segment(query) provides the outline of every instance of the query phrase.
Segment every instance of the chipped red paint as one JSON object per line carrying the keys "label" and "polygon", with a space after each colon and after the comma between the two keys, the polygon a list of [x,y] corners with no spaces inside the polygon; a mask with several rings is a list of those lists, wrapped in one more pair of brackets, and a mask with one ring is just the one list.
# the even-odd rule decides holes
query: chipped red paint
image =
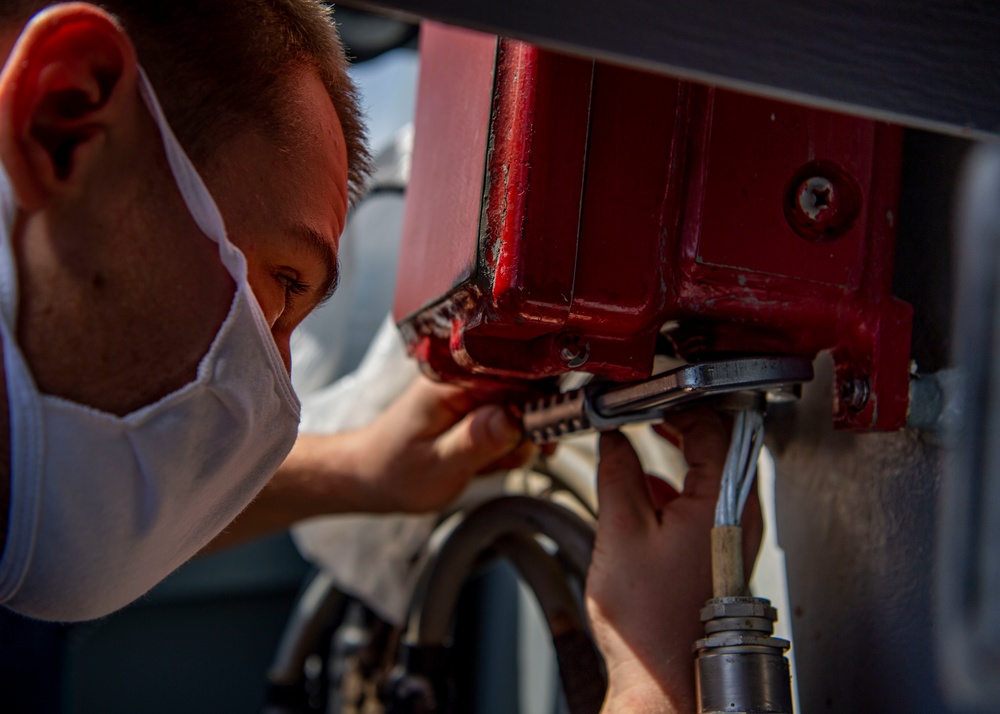
{"label": "chipped red paint", "polygon": [[[895,429],[904,426],[907,406],[911,310],[891,294],[901,143],[900,127],[687,83],[655,74],[560,55],[519,42],[499,40],[494,75],[465,76],[459,81],[490,84],[493,100],[481,173],[483,186],[478,233],[465,232],[461,251],[476,252],[475,265],[448,290],[435,290],[423,276],[454,262],[455,236],[420,234],[420,252],[410,251],[399,279],[399,295],[423,295],[419,300],[397,300],[397,317],[409,346],[427,371],[445,380],[476,384],[502,379],[513,385],[564,373],[584,359],[582,369],[617,380],[636,380],[650,374],[657,335],[667,322],[678,353],[692,360],[739,354],[790,354],[810,356],[830,350],[838,368],[834,416],[837,426],[855,429]],[[422,206],[409,208],[403,246],[412,247],[416,230],[409,216],[464,215],[471,207],[427,183],[432,173],[415,164],[410,197],[421,196]],[[421,96],[415,161],[452,142],[456,132],[434,118],[439,113],[455,123],[455,107],[424,104]],[[804,182],[814,178],[820,204],[815,224],[795,211],[794,201]],[[423,65],[421,84],[455,83],[451,67]],[[447,30],[423,34],[425,44],[450,42]],[[862,405],[847,398],[866,382],[871,396]]]}

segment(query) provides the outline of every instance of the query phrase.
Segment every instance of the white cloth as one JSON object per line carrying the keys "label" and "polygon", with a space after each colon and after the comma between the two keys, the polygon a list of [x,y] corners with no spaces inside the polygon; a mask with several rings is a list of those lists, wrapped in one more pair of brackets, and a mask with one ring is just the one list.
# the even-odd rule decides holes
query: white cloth
{"label": "white cloth", "polygon": [[[342,515],[311,519],[295,526],[292,535],[302,555],[333,575],[339,588],[363,600],[384,618],[393,622],[402,622],[412,589],[409,577],[413,558],[432,530],[437,519],[436,515]],[[383,323],[358,369],[327,388],[304,398],[301,428],[303,433],[329,433],[358,428],[371,422],[416,378],[418,371],[414,362],[407,357],[404,345],[390,316]]]}
{"label": "white cloth", "polygon": [[17,273],[10,233],[17,211],[8,176],[0,174],[0,334],[3,340],[11,426],[11,504],[7,541],[0,567],[0,601],[12,610],[37,618],[70,621],[101,617],[136,599],[197,552],[241,512],[281,463],[295,441],[300,406],[263,314],[249,286],[245,257],[227,238],[222,218],[205,186],[169,128],[145,76],[140,69],[140,92],[160,129],[168,161],[183,199],[201,231],[218,245],[220,258],[237,285],[230,312],[200,364],[195,381],[153,403],[123,417],[39,393],[16,341]]}

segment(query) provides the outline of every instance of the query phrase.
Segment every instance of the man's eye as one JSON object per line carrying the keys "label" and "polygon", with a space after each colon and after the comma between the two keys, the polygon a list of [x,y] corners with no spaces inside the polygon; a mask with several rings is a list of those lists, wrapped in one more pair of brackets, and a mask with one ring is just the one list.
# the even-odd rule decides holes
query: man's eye
{"label": "man's eye", "polygon": [[285,294],[285,310],[290,309],[292,303],[295,297],[305,294],[309,290],[309,285],[301,281],[297,274],[283,273],[278,273],[275,278],[282,284]]}

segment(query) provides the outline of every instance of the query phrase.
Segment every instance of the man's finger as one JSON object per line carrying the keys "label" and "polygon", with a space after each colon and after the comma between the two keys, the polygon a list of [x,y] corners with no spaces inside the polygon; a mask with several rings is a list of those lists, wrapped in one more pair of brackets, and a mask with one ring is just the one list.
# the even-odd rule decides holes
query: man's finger
{"label": "man's finger", "polygon": [[466,391],[458,387],[435,383],[423,377],[418,377],[404,392],[390,410],[393,415],[406,423],[400,427],[414,432],[418,435],[428,437],[443,433],[461,420],[473,406]]}
{"label": "man's finger", "polygon": [[539,447],[530,441],[522,441],[515,449],[481,469],[480,473],[487,474],[498,471],[505,471],[521,467],[535,460],[540,450]]}
{"label": "man's finger", "polygon": [[618,432],[601,433],[597,483],[599,524],[603,527],[612,527],[615,531],[641,529],[655,519],[655,512],[651,503],[647,477],[632,446],[624,436]]}
{"label": "man's finger", "polygon": [[514,451],[521,443],[523,433],[521,428],[503,407],[496,405],[489,405],[471,412],[438,439],[435,447],[442,464],[446,469],[466,472],[471,476]]}
{"label": "man's finger", "polygon": [[707,409],[697,409],[669,414],[664,420],[668,429],[656,428],[658,433],[673,431],[681,436],[683,453],[689,469],[684,485],[684,495],[716,498],[729,447],[731,429],[719,414]]}
{"label": "man's finger", "polygon": [[675,488],[671,485],[662,479],[656,476],[648,475],[647,482],[654,508],[660,509],[672,501],[678,498],[679,494]]}

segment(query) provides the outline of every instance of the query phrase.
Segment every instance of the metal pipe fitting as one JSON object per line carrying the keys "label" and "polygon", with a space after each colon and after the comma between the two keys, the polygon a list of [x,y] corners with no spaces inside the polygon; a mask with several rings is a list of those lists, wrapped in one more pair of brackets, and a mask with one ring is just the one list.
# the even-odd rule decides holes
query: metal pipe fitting
{"label": "metal pipe fitting", "polygon": [[767,599],[750,597],[723,597],[709,600],[701,612],[701,620],[705,625],[706,637],[695,642],[696,661],[697,713],[702,714],[793,714],[789,663],[784,654],[791,644],[787,641],[773,636],[773,624],[777,619],[777,612]]}

